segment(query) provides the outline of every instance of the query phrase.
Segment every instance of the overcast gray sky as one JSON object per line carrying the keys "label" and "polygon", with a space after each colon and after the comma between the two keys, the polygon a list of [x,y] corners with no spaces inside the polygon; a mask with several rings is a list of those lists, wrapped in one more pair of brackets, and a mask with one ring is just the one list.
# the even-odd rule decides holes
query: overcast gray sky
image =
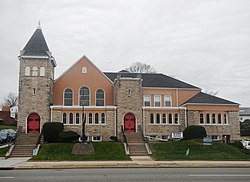
{"label": "overcast gray sky", "polygon": [[243,106],[250,106],[250,0],[244,0],[116,0],[35,0],[0,0],[0,7],[0,88],[0,101],[10,92],[18,92],[18,82],[19,62],[17,57],[37,27],[40,19],[43,32],[50,50],[57,61],[56,78],[82,56],[86,55],[103,71],[118,71],[128,67],[135,61],[147,63],[154,67],[157,71],[174,77],[199,87],[206,91],[218,91],[218,96],[239,103]]}

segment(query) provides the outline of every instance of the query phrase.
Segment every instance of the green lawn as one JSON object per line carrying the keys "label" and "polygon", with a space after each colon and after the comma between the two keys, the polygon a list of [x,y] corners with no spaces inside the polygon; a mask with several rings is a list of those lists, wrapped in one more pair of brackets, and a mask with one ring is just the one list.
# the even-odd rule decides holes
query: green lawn
{"label": "green lawn", "polygon": [[[201,143],[196,141],[190,140],[186,140],[188,141],[173,141],[175,142],[169,141],[170,142],[160,143],[150,144],[152,152],[153,152],[153,157],[157,160],[250,160],[250,155],[245,154],[241,152],[236,148],[233,147],[229,145],[218,142],[213,142],[212,145],[204,145]],[[189,148],[189,154],[190,155],[186,156],[186,153]]]}
{"label": "green lawn", "polygon": [[43,144],[40,150],[38,155],[33,157],[32,160],[56,160],[60,161],[63,160],[67,160],[71,161],[78,160],[82,161],[86,160],[90,161],[95,160],[103,160],[101,161],[108,160],[130,160],[130,159],[125,153],[125,151],[122,143],[118,142],[101,142],[99,143],[93,143],[94,148],[95,150],[95,154],[93,155],[85,155],[87,156],[81,155],[72,155],[71,153],[74,143],[55,143]]}
{"label": "green lawn", "polygon": [[0,130],[5,129],[12,129],[16,130],[17,128],[17,126],[7,125],[0,125]]}
{"label": "green lawn", "polygon": [[7,148],[0,148],[0,157],[4,157],[7,152],[9,148],[10,147],[5,147]]}

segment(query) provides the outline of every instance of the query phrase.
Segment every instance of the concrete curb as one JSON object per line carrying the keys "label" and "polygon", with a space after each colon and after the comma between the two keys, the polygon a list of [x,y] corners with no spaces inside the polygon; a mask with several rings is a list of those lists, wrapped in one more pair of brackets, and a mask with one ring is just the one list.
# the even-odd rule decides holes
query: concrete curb
{"label": "concrete curb", "polygon": [[240,168],[250,168],[250,161],[149,161],[95,161],[59,161],[61,162],[55,161],[48,162],[42,161],[44,162],[27,162],[15,165],[13,169],[55,169],[53,168],[59,169],[63,169],[86,168],[223,168],[231,168],[235,167]]}

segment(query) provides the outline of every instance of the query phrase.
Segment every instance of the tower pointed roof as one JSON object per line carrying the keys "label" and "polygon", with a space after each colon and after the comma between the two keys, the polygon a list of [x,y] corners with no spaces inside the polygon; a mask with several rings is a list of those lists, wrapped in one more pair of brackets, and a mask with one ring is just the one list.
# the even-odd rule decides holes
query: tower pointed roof
{"label": "tower pointed roof", "polygon": [[23,50],[23,52],[22,56],[49,56],[49,49],[48,47],[40,26],[40,24],[29,40],[25,46]]}

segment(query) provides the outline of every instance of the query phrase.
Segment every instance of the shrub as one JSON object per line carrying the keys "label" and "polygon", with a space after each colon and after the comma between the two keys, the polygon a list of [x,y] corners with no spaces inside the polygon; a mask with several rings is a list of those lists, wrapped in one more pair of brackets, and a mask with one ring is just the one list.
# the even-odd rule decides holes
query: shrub
{"label": "shrub", "polygon": [[110,139],[115,142],[119,141],[118,140],[118,137],[114,136],[111,136]]}
{"label": "shrub", "polygon": [[194,126],[189,126],[185,129],[183,133],[184,137],[184,139],[188,140],[191,139],[200,139],[207,136],[207,134],[205,128],[203,126],[199,126],[193,125]]}
{"label": "shrub", "polygon": [[50,143],[54,142],[58,142],[59,140],[58,133],[62,131],[64,129],[64,125],[62,123],[58,122],[47,122],[43,124],[42,132],[44,136],[44,142]]}
{"label": "shrub", "polygon": [[58,134],[60,142],[72,142],[78,140],[80,136],[79,134],[73,131],[63,131]]}
{"label": "shrub", "polygon": [[244,149],[244,147],[242,143],[240,143],[242,142],[238,140],[236,141],[232,141],[234,142],[230,143],[230,145],[234,146],[240,149]]}

